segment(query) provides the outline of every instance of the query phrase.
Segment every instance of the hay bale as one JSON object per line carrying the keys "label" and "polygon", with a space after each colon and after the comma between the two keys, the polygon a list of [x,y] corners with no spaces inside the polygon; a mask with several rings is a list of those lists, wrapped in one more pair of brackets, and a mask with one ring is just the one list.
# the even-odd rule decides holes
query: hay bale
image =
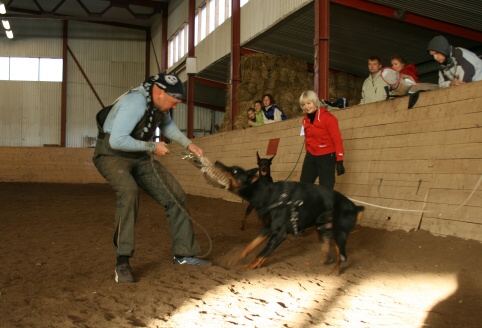
{"label": "hay bale", "polygon": [[353,105],[358,104],[361,98],[361,91],[364,79],[360,77],[355,76],[341,72],[330,74],[330,99],[330,101],[334,101],[337,99],[342,97],[347,98],[350,106]]}
{"label": "hay bale", "polygon": [[[268,93],[272,95],[276,103],[283,111],[289,119],[305,115],[299,105],[299,97],[304,90],[314,90],[314,73],[308,71],[308,67],[305,61],[289,56],[278,56],[270,54],[254,54],[241,57],[241,79],[237,95],[238,107],[238,112],[234,120],[233,129],[247,128],[247,109],[254,106],[254,101],[262,99],[262,95]],[[334,101],[339,98],[343,97],[348,99],[350,105],[358,104],[361,97],[361,89],[364,79],[340,72],[330,72],[329,81],[329,100]],[[230,121],[230,90],[227,94],[227,109],[220,130],[225,131],[231,130]],[[228,77],[227,84],[231,82]]]}
{"label": "hay bale", "polygon": [[243,102],[249,101],[252,102],[254,97],[253,95],[244,85],[240,84],[238,87],[237,99],[238,103]]}
{"label": "hay bale", "polygon": [[224,132],[232,130],[231,127],[231,119],[230,110],[226,110],[226,111],[223,117],[223,121],[219,127],[218,132]]}

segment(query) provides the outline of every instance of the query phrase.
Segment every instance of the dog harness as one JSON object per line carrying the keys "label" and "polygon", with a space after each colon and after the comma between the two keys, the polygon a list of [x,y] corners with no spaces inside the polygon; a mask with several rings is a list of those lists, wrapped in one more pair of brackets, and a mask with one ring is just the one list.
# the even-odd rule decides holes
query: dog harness
{"label": "dog harness", "polygon": [[284,206],[290,206],[290,221],[293,227],[294,235],[296,237],[298,237],[299,231],[297,222],[298,220],[298,212],[297,208],[303,205],[303,200],[299,199],[294,201],[287,201],[288,197],[288,184],[284,182],[283,191],[281,195],[278,202],[269,206],[264,210],[262,211],[263,213],[268,212],[276,208]]}

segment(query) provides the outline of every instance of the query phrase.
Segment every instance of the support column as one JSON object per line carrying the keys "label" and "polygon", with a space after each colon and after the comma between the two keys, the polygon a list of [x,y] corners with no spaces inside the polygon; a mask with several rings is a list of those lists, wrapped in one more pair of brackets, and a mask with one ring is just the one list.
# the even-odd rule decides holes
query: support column
{"label": "support column", "polygon": [[148,28],[146,30],[146,40],[145,59],[145,64],[146,62],[145,69],[145,78],[148,78],[150,75],[151,77],[150,70],[150,65],[151,41],[151,30],[152,29]]}
{"label": "support column", "polygon": [[329,23],[330,12],[329,9],[329,0],[315,0],[315,27],[314,50],[314,88],[320,99],[329,99]]}
{"label": "support column", "polygon": [[161,47],[162,51],[161,56],[161,72],[165,73],[167,69],[168,65],[168,45],[167,40],[168,18],[168,12],[167,8],[162,10],[162,22],[161,43]]}
{"label": "support column", "polygon": [[[193,125],[194,117],[194,75],[189,74],[187,82],[187,137],[190,139],[194,138],[194,129]],[[189,0],[188,30],[188,57],[195,57],[195,47],[194,43],[195,39],[195,20],[196,0]]]}
{"label": "support column", "polygon": [[66,116],[67,90],[68,68],[68,21],[64,19],[63,24],[63,45],[62,49],[63,67],[62,81],[61,92],[61,127],[60,146],[65,148],[66,144]]}
{"label": "support column", "polygon": [[231,129],[234,129],[234,120],[238,112],[238,105],[237,96],[238,88],[240,81],[240,13],[240,0],[231,0],[232,7],[231,26],[231,66],[230,89],[230,97],[231,119]]}

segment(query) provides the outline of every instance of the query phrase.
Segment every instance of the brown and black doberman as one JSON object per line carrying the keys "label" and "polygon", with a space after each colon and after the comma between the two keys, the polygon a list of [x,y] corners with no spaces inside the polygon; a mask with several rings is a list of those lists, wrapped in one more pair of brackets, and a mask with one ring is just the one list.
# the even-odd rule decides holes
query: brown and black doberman
{"label": "brown and black doberman", "polygon": [[[287,234],[298,235],[299,231],[313,226],[317,228],[326,265],[335,262],[332,272],[340,273],[340,263],[347,261],[346,244],[349,234],[361,218],[365,207],[356,205],[345,196],[338,192],[315,184],[287,181],[276,182],[268,184],[260,181],[257,167],[247,171],[237,166],[226,166],[218,161],[215,165],[226,173],[230,180],[229,191],[240,196],[251,204],[256,210],[260,218],[270,218],[263,221],[264,226],[254,240],[241,252],[230,260],[230,265],[234,265],[243,259],[263,242],[268,241],[252,262],[242,267],[244,269],[252,269],[261,267],[268,257],[286,238]],[[334,240],[336,257],[333,256],[331,245]]]}

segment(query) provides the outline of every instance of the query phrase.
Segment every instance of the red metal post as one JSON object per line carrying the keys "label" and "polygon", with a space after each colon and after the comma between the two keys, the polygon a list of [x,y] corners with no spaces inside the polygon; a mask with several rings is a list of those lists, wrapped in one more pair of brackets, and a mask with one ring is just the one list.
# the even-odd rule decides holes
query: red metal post
{"label": "red metal post", "polygon": [[168,65],[168,45],[167,40],[168,18],[168,12],[167,8],[162,10],[162,24],[161,45],[162,49],[161,58],[161,72],[166,72]]}
{"label": "red metal post", "polygon": [[329,8],[329,0],[315,0],[315,28],[314,51],[314,88],[320,99],[329,99],[329,22],[330,13]]}
{"label": "red metal post", "polygon": [[66,144],[66,118],[67,96],[67,89],[68,67],[68,21],[64,19],[63,24],[63,46],[62,50],[63,66],[63,71],[61,91],[61,127],[60,146],[65,148]]}
{"label": "red metal post", "polygon": [[[194,118],[194,75],[188,75],[187,86],[187,124],[187,137],[191,139],[194,138],[194,128],[193,124]],[[194,39],[195,27],[195,20],[196,0],[189,0],[188,30],[188,57],[195,57],[195,48],[194,44],[195,38]]]}
{"label": "red metal post", "polygon": [[237,92],[240,81],[240,22],[240,0],[231,0],[232,7],[231,26],[231,43],[232,41],[231,50],[231,67],[230,90],[231,123],[231,128],[234,129],[235,118],[238,112]]}
{"label": "red metal post", "polygon": [[147,28],[146,31],[146,40],[145,59],[145,64],[146,62],[145,71],[145,78],[149,77],[151,75],[150,72],[150,55],[151,47],[150,49],[151,36],[151,32],[150,28]]}

